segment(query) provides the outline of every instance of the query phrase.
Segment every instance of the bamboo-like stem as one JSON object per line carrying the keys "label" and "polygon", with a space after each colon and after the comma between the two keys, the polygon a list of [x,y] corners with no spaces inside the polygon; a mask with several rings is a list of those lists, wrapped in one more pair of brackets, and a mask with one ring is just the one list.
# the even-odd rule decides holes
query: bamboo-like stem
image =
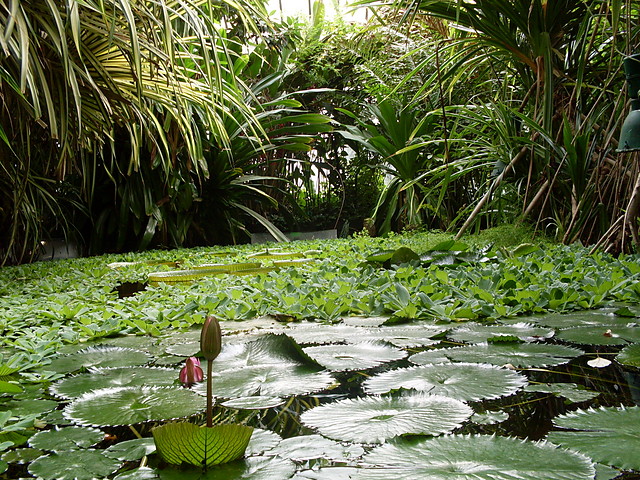
{"label": "bamboo-like stem", "polygon": [[207,360],[207,395],[206,418],[206,426],[210,429],[213,425],[212,419],[213,407],[212,382],[212,366],[213,360]]}

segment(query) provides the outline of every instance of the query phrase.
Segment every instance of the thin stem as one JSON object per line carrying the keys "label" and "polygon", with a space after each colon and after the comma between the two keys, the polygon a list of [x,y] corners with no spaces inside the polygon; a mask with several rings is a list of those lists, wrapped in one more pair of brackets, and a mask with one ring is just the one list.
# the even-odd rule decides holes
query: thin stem
{"label": "thin stem", "polygon": [[212,423],[213,399],[212,392],[212,366],[213,360],[207,360],[207,396],[206,419],[206,426],[210,428],[213,426]]}

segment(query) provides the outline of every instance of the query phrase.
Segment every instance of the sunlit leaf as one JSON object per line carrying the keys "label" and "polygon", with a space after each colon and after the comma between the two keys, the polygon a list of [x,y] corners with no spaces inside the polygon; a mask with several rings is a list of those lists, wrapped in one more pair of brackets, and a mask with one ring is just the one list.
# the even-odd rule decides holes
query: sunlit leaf
{"label": "sunlit leaf", "polygon": [[31,474],[39,478],[46,480],[93,480],[97,478],[104,478],[115,472],[121,466],[121,462],[107,457],[97,450],[77,450],[75,451],[66,451],[60,455],[54,454],[39,457],[34,462],[30,464],[28,469]]}
{"label": "sunlit leaf", "polygon": [[530,384],[526,386],[524,390],[530,392],[550,393],[559,396],[561,396],[573,403],[588,401],[600,395],[600,392],[596,392],[577,385],[573,383],[547,383],[545,384]]}
{"label": "sunlit leaf", "polygon": [[147,364],[150,360],[150,356],[146,353],[141,351],[128,348],[114,347],[102,346],[104,347],[90,347],[73,354],[59,357],[52,360],[51,364],[44,367],[45,370],[49,370],[61,373],[68,373],[83,369],[87,369],[91,367],[123,367]]}
{"label": "sunlit leaf", "polygon": [[104,452],[105,456],[122,461],[136,461],[156,451],[156,447],[153,438],[140,438],[121,442],[120,442],[110,446]]}
{"label": "sunlit leaf", "polygon": [[374,394],[380,394],[399,389],[412,389],[437,395],[443,395],[465,401],[472,401],[496,398],[513,394],[522,388],[527,384],[527,378],[513,371],[486,364],[466,363],[449,364],[429,365],[392,370],[370,377],[364,384],[365,391]]}
{"label": "sunlit leaf", "polygon": [[334,371],[363,370],[374,367],[406,357],[406,352],[394,347],[389,344],[380,342],[362,342],[364,343],[340,345],[327,345],[308,347],[304,348],[305,352],[319,363],[328,369]]}
{"label": "sunlit leaf", "polygon": [[622,349],[615,358],[618,362],[622,364],[631,366],[640,367],[640,343],[635,343],[627,346]]}
{"label": "sunlit leaf", "polygon": [[559,330],[556,336],[562,340],[575,343],[589,345],[625,345],[631,342],[640,342],[640,326],[630,326],[600,325],[598,326],[586,326],[572,327]]}
{"label": "sunlit leaf", "polygon": [[357,478],[361,480],[385,479],[406,480],[424,479],[435,480],[493,480],[502,479],[537,480],[584,480],[594,478],[595,470],[590,460],[584,456],[546,443],[536,443],[513,438],[495,436],[477,435],[465,436],[451,435],[430,439],[408,440],[378,447],[364,457],[364,464],[368,465]]}
{"label": "sunlit leaf", "polygon": [[519,323],[508,325],[485,325],[474,323],[468,323],[450,331],[447,336],[458,342],[477,343],[486,342],[488,338],[504,336],[507,337],[514,336],[524,341],[530,342],[549,338],[554,335],[554,331],[551,329],[539,327],[526,323]]}
{"label": "sunlit leaf", "polygon": [[324,436],[337,440],[366,443],[380,443],[397,436],[411,434],[419,434],[436,435],[451,431],[459,426],[473,414],[472,409],[462,402],[445,396],[416,393],[404,395],[381,397],[368,397],[344,400],[319,406],[306,411],[301,416],[301,421],[307,426],[315,429]]}
{"label": "sunlit leaf", "polygon": [[68,451],[88,448],[97,444],[104,439],[104,433],[98,429],[83,427],[67,427],[57,430],[51,430],[38,432],[29,439],[29,445],[34,448],[51,451],[58,453]]}
{"label": "sunlit leaf", "polygon": [[273,455],[289,459],[296,462],[301,462],[316,459],[324,459],[338,462],[342,462],[359,457],[364,453],[364,449],[356,445],[347,445],[347,446],[319,435],[303,435],[282,440],[277,447],[266,453],[269,455]]}
{"label": "sunlit leaf", "polygon": [[640,407],[616,407],[580,410],[556,417],[553,422],[556,427],[570,429],[570,431],[551,431],[548,436],[549,441],[581,452],[589,456],[598,462],[624,469],[640,470],[640,456],[636,454],[640,449],[640,431],[637,427],[640,423]]}

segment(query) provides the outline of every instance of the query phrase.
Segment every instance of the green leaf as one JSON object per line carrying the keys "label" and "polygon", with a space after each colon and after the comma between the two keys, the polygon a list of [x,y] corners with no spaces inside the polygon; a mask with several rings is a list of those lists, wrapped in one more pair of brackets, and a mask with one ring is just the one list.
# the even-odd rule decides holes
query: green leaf
{"label": "green leaf", "polygon": [[240,460],[212,466],[205,473],[199,468],[185,469],[184,467],[179,469],[164,469],[157,471],[161,480],[250,480],[263,480],[288,479],[294,474],[296,467],[294,463],[288,460],[276,457],[250,457]]}
{"label": "green leaf", "polygon": [[640,458],[637,454],[640,450],[640,431],[637,427],[640,423],[640,407],[616,407],[580,410],[556,417],[553,422],[556,427],[568,429],[572,431],[551,431],[548,436],[549,441],[578,451],[590,456],[595,461],[623,469],[640,470]]}
{"label": "green leaf", "polygon": [[98,450],[87,450],[65,451],[62,455],[53,454],[39,457],[34,462],[30,464],[28,470],[32,475],[45,480],[93,480],[97,478],[103,478],[108,476],[117,470],[122,465],[119,461],[106,457]]}
{"label": "green leaf", "polygon": [[453,364],[429,365],[392,370],[370,377],[364,384],[365,391],[372,394],[380,394],[399,389],[412,389],[437,395],[443,395],[465,401],[473,401],[497,398],[515,393],[527,384],[527,378],[510,370],[500,368],[490,365],[471,363],[459,363]]}
{"label": "green leaf", "polygon": [[365,467],[357,478],[364,480],[380,480],[384,479],[405,480],[425,479],[434,480],[487,480],[506,479],[533,480],[580,480],[593,479],[595,470],[590,460],[584,456],[543,442],[532,442],[514,438],[482,435],[450,435],[436,438],[400,441],[394,444],[387,444],[376,448],[362,459]]}
{"label": "green leaf", "polygon": [[56,358],[48,365],[43,368],[45,370],[54,371],[58,373],[68,373],[83,369],[87,369],[93,367],[122,367],[147,364],[151,358],[147,353],[141,351],[128,348],[102,346],[100,347],[90,347],[70,355],[63,356]]}
{"label": "green leaf", "polygon": [[347,399],[313,408],[303,413],[300,418],[305,425],[319,431],[322,435],[337,440],[365,443],[382,443],[387,440],[400,435],[417,434],[436,435],[451,431],[458,427],[472,415],[472,409],[459,400],[439,395],[430,395],[422,393],[414,393],[405,395],[381,397],[370,397]]}
{"label": "green leaf", "polygon": [[636,367],[640,367],[640,343],[634,343],[623,348],[615,357],[616,361],[624,365],[632,366]]}
{"label": "green leaf", "polygon": [[336,371],[363,370],[379,366],[385,363],[394,361],[406,357],[406,352],[388,344],[380,342],[363,342],[365,343],[341,345],[328,345],[308,347],[304,348],[305,353],[330,370]]}
{"label": "green leaf", "polygon": [[29,445],[34,448],[51,451],[57,453],[68,451],[88,448],[95,445],[104,440],[104,433],[98,429],[83,427],[67,427],[57,430],[51,430],[38,432],[29,439]]}
{"label": "green leaf", "polygon": [[112,445],[104,451],[105,456],[122,461],[136,461],[155,452],[156,448],[153,438],[141,438],[137,439],[129,440]]}
{"label": "green leaf", "polygon": [[159,453],[164,460],[171,464],[178,465],[185,463],[196,466],[209,466],[233,461],[243,456],[253,432],[253,428],[242,425],[218,425],[213,427],[199,426],[189,423],[170,423],[151,430]]}
{"label": "green leaf", "polygon": [[139,367],[103,368],[92,369],[89,373],[81,374],[63,379],[52,385],[50,389],[53,394],[66,399],[75,398],[93,390],[104,388],[150,385],[157,386],[169,386],[175,384],[178,378],[179,371],[171,368],[149,367]]}
{"label": "green leaf", "polygon": [[273,408],[277,407],[285,403],[285,400],[279,397],[255,396],[251,396],[247,397],[240,397],[231,399],[221,403],[222,406],[229,408],[243,410],[257,410]]}
{"label": "green leaf", "polygon": [[3,393],[12,394],[21,393],[23,390],[18,384],[0,380],[0,394],[5,394]]}
{"label": "green leaf", "polygon": [[568,362],[572,359],[584,354],[581,350],[563,345],[528,343],[524,344],[504,343],[494,343],[490,344],[481,344],[441,349],[427,351],[416,354],[409,358],[410,362],[421,365],[451,361],[455,362],[488,363],[499,366],[510,365],[521,368],[540,367],[560,365]]}
{"label": "green leaf", "polygon": [[556,337],[562,340],[575,343],[589,345],[625,345],[631,342],[640,342],[640,326],[597,325],[599,326],[583,326],[567,328],[558,331]]}
{"label": "green leaf", "polygon": [[512,251],[512,255],[515,257],[523,256],[537,251],[540,250],[540,247],[536,245],[530,244],[526,243],[528,244],[522,244],[518,246]]}
{"label": "green leaf", "polygon": [[509,414],[505,412],[501,411],[488,411],[481,413],[476,413],[471,417],[471,421],[477,424],[482,425],[490,425],[500,423],[505,421],[509,418]]}
{"label": "green leaf", "polygon": [[8,463],[13,463],[17,464],[22,465],[30,463],[40,456],[44,455],[43,451],[31,448],[19,448],[5,453],[2,457],[2,460]]}
{"label": "green leaf", "polygon": [[315,459],[324,459],[339,462],[349,461],[361,456],[365,452],[362,447],[355,445],[345,445],[318,435],[303,435],[285,439],[280,442],[277,447],[269,451],[268,455],[273,456],[277,456],[297,462],[303,462]]}
{"label": "green leaf", "polygon": [[477,343],[485,342],[490,338],[502,336],[508,337],[515,336],[523,341],[530,342],[551,338],[554,334],[554,330],[525,323],[518,323],[510,325],[484,325],[476,323],[468,323],[450,331],[447,336],[456,341],[456,342]]}
{"label": "green leaf", "polygon": [[190,390],[182,388],[138,386],[132,387],[109,388],[91,391],[77,398],[64,409],[64,416],[74,422],[82,425],[107,426],[128,425],[151,421],[168,420],[190,416],[203,411],[205,407],[206,399]]}

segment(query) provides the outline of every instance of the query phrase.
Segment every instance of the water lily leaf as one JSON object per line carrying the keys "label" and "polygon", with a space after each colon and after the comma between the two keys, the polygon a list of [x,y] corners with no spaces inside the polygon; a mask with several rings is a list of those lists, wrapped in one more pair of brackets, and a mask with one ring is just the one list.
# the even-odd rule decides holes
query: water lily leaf
{"label": "water lily leaf", "polygon": [[82,369],[87,369],[91,367],[121,367],[146,364],[150,361],[150,357],[147,353],[129,348],[100,346],[98,347],[89,347],[73,354],[59,357],[52,360],[51,364],[44,367],[44,370],[53,371],[60,373],[70,373]]}
{"label": "water lily leaf", "polygon": [[291,327],[285,330],[287,335],[291,337],[299,344],[322,344],[345,343],[349,342],[353,343],[362,341],[363,329],[358,327],[340,324],[336,325],[319,325],[308,322],[304,322],[291,325]]}
{"label": "water lily leaf", "polygon": [[422,393],[414,393],[405,395],[381,397],[368,397],[353,399],[347,399],[313,408],[304,412],[300,418],[303,424],[318,431],[324,436],[337,440],[366,443],[381,443],[396,436],[410,434],[421,434],[436,435],[454,430],[470,417],[473,412],[470,407],[461,401],[439,395],[430,395]]}
{"label": "water lily leaf", "polygon": [[554,335],[554,329],[545,328],[526,323],[518,323],[510,325],[484,325],[471,322],[450,331],[447,336],[457,342],[474,343],[479,343],[486,342],[489,338],[500,337],[510,337],[514,336],[524,341],[529,342],[550,338]]}
{"label": "water lily leaf", "polygon": [[597,325],[599,326],[581,326],[562,329],[557,332],[557,338],[574,343],[589,345],[625,345],[631,342],[640,342],[640,326]]}
{"label": "water lily leaf", "polygon": [[11,410],[12,414],[18,417],[22,416],[35,415],[40,416],[52,411],[58,406],[58,402],[52,400],[42,399],[30,399],[20,399],[7,402],[0,406],[0,411]]}
{"label": "water lily leaf", "polygon": [[346,338],[346,342],[355,343],[365,341],[385,341],[401,348],[408,348],[433,345],[439,343],[439,340],[434,340],[433,338],[441,335],[447,331],[447,327],[420,324],[409,326],[387,326],[379,328],[361,329],[361,332],[353,332],[356,334],[354,338]]}
{"label": "water lily leaf", "polygon": [[600,395],[600,392],[591,391],[574,383],[547,383],[545,384],[530,384],[526,386],[524,390],[528,392],[532,392],[549,393],[564,397],[572,403],[584,402],[592,399]]}
{"label": "water lily leaf", "polygon": [[373,316],[365,317],[355,316],[357,317],[346,317],[342,319],[342,324],[344,325],[360,327],[378,327],[384,324],[390,317],[377,316]]}
{"label": "water lily leaf", "polygon": [[117,443],[107,448],[104,453],[107,457],[116,459],[122,461],[136,461],[156,451],[156,446],[153,438],[140,438]]}
{"label": "water lily leaf", "polygon": [[640,451],[640,407],[618,407],[580,410],[556,417],[553,421],[554,425],[561,428],[571,429],[571,431],[551,431],[548,436],[549,441],[578,451],[588,455],[598,462],[624,469],[640,470],[640,456],[636,453]]}
{"label": "water lily leaf", "polygon": [[622,363],[620,364],[631,366],[640,367],[640,343],[635,343],[627,346],[622,349],[615,358],[617,362]]}
{"label": "water lily leaf", "polygon": [[281,441],[278,446],[267,453],[269,455],[274,455],[297,462],[301,462],[314,459],[325,459],[333,461],[343,462],[354,459],[360,456],[364,453],[364,449],[360,446],[356,445],[351,445],[345,446],[339,443],[319,435],[305,435],[288,438]]}
{"label": "water lily leaf", "polygon": [[169,386],[175,384],[178,378],[178,370],[171,368],[149,367],[125,367],[121,368],[99,368],[93,369],[88,373],[81,374],[63,379],[54,384],[50,388],[51,393],[60,397],[69,399],[78,397],[85,393],[102,388],[149,385],[158,386]]}
{"label": "water lily leaf", "polygon": [[155,443],[160,456],[167,462],[176,465],[184,463],[196,466],[210,466],[230,462],[243,456],[252,434],[253,428],[248,426],[231,424],[217,425],[213,427],[200,426],[190,423],[180,422],[165,424],[152,430]]}
{"label": "water lily leaf", "polygon": [[588,458],[577,453],[561,449],[548,443],[524,441],[516,438],[482,435],[450,435],[431,439],[407,440],[380,446],[364,457],[364,464],[370,466],[362,470],[359,480],[387,479],[402,480],[428,479],[433,480],[493,480],[502,479],[537,480],[582,480],[594,478],[595,472],[594,466]]}
{"label": "water lily leaf", "polygon": [[377,342],[364,342],[357,344],[335,345],[326,345],[307,347],[303,349],[310,357],[315,359],[320,364],[333,371],[363,370],[374,367],[406,357],[406,352],[395,347],[387,343]]}
{"label": "water lily leaf", "polygon": [[[255,365],[242,367],[240,370],[232,369],[219,372],[213,372],[213,393],[218,397],[229,398],[255,396],[278,397],[283,397],[313,393],[323,390],[334,384],[335,380],[327,371],[319,371],[315,368],[302,365],[284,363],[280,365]],[[192,390],[202,395],[206,394],[206,385],[202,383],[194,386]]]}
{"label": "water lily leaf", "polygon": [[157,472],[161,480],[218,480],[222,479],[227,480],[285,480],[290,478],[294,473],[296,468],[294,463],[288,460],[276,457],[249,457],[242,460],[212,466],[204,472],[199,468],[193,468],[189,470],[183,468],[177,469],[162,469]]}
{"label": "water lily leaf", "polygon": [[63,413],[66,418],[80,425],[107,426],[128,425],[151,421],[168,420],[190,416],[203,411],[206,406],[206,399],[190,390],[178,387],[159,387],[139,386],[137,387],[123,387],[95,390],[78,397],[65,408]]}
{"label": "water lily leaf", "polygon": [[355,467],[333,467],[329,466],[311,470],[303,470],[297,473],[291,480],[353,480],[357,479],[362,470]]}
{"label": "water lily leaf", "polygon": [[616,317],[614,313],[611,309],[601,309],[599,310],[590,310],[565,313],[552,313],[545,315],[520,318],[519,322],[525,321],[559,329],[580,326],[613,325],[626,326],[631,319],[622,317]]}
{"label": "water lily leaf", "polygon": [[87,448],[95,445],[104,439],[104,433],[98,429],[85,427],[67,427],[65,428],[38,432],[29,439],[29,445],[33,448],[44,450],[52,451],[56,453]]}
{"label": "water lily leaf", "polygon": [[471,421],[477,424],[482,425],[490,425],[500,423],[505,421],[509,418],[509,414],[505,412],[501,411],[488,411],[481,413],[476,413],[471,417]]}
{"label": "water lily leaf", "polygon": [[443,395],[465,401],[473,401],[497,398],[515,393],[527,384],[527,378],[513,371],[499,368],[493,365],[470,363],[429,365],[393,370],[376,375],[368,379],[364,384],[365,391],[374,394],[380,394],[403,388],[427,392],[436,395]]}
{"label": "water lily leaf", "polygon": [[618,470],[608,466],[597,463],[595,464],[596,472],[596,480],[612,480],[620,475],[622,473]]}
{"label": "water lily leaf", "polygon": [[414,355],[409,358],[411,362],[420,365],[435,363],[442,363],[442,359],[455,362],[488,363],[500,366],[508,364],[522,368],[554,366],[566,363],[573,359],[585,353],[581,350],[563,345],[529,343],[523,344],[510,344],[499,343],[495,344],[481,344],[426,351]]}
{"label": "water lily leaf", "polygon": [[141,467],[122,473],[113,478],[115,480],[156,480],[160,478],[156,470],[148,467]]}
{"label": "water lily leaf", "polygon": [[261,456],[267,451],[271,450],[277,446],[282,439],[279,435],[274,432],[257,428],[254,428],[253,432],[245,453],[248,456]]}
{"label": "water lily leaf", "polygon": [[122,465],[119,461],[105,456],[98,450],[87,450],[66,451],[61,455],[53,454],[40,457],[30,464],[28,468],[29,473],[39,478],[46,480],[93,480],[97,478],[104,478],[116,471]]}
{"label": "water lily leaf", "polygon": [[44,455],[44,452],[40,450],[32,448],[19,448],[5,453],[2,457],[2,460],[8,463],[13,463],[21,465],[30,463],[40,456]]}
{"label": "water lily leaf", "polygon": [[253,396],[234,398],[221,403],[222,406],[235,409],[257,410],[273,408],[281,405],[285,403],[285,400],[279,397]]}

